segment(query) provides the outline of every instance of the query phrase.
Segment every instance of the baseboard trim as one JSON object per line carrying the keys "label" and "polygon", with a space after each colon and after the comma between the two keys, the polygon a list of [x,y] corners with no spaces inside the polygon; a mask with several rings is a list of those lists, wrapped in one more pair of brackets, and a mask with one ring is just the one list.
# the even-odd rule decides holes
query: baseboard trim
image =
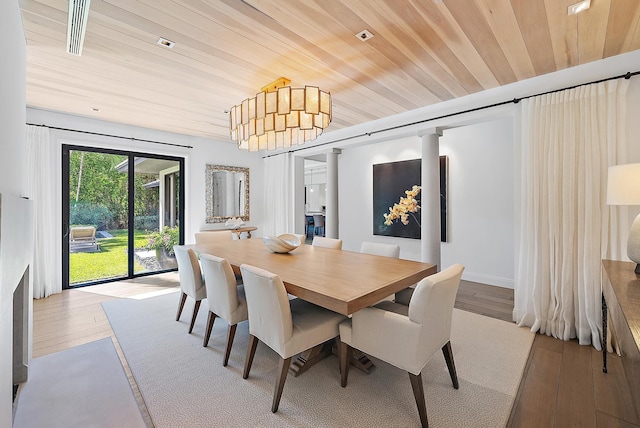
{"label": "baseboard trim", "polygon": [[513,279],[492,276],[474,273],[465,271],[462,276],[462,279],[469,281],[481,283],[505,288],[514,289],[514,283]]}

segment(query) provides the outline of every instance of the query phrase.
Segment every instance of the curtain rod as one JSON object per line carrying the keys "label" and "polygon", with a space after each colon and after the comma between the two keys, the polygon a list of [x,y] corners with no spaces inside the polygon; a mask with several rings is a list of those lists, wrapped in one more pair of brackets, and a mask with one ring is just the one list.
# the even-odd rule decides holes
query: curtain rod
{"label": "curtain rod", "polygon": [[44,124],[40,124],[26,123],[28,125],[40,127],[46,127],[50,129],[80,133],[98,136],[117,138],[129,140],[139,142],[144,142],[162,145],[165,145],[179,147],[192,149],[194,146],[184,145],[173,143],[163,142],[132,137],[128,137],[116,135],[101,133],[58,127],[52,126],[48,126]]}
{"label": "curtain rod", "polygon": [[578,87],[590,85],[623,78],[627,80],[634,76],[639,75],[640,71],[635,71],[590,82],[578,84],[571,86],[531,95],[500,102],[447,114],[389,127],[369,132],[359,134],[321,143],[311,147],[303,147],[271,155],[265,155],[262,159],[286,153],[292,153],[309,148],[313,148],[336,143],[360,137],[370,136],[374,134],[380,133],[420,124],[432,121],[483,110],[513,103],[516,104],[523,100],[535,97],[563,91],[577,88]]}

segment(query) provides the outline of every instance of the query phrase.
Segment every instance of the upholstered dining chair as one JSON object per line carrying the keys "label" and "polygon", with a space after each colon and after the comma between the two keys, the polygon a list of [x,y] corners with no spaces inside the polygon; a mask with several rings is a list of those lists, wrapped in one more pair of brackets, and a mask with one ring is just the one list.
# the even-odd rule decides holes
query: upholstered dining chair
{"label": "upholstered dining chair", "polygon": [[340,239],[322,237],[318,236],[314,236],[311,246],[329,248],[342,250],[342,240]]}
{"label": "upholstered dining chair", "polygon": [[457,263],[443,271],[422,279],[416,286],[408,306],[386,301],[354,313],[351,319],[343,321],[340,325],[340,348],[341,384],[344,388],[347,384],[349,364],[353,347],[408,372],[419,414],[422,426],[427,427],[428,423],[421,371],[438,350],[442,350],[454,388],[459,387],[450,340],[453,306],[464,267]]}
{"label": "upholstered dining chair", "polygon": [[321,214],[314,214],[313,217],[314,231],[314,235],[326,236],[325,235],[325,216]]}
{"label": "upholstered dining chair", "polygon": [[[378,243],[363,241],[361,245],[360,252],[368,254],[381,256],[395,258],[399,258],[400,249],[399,245],[391,244]],[[393,301],[395,296],[391,295],[380,301],[388,300]]]}
{"label": "upholstered dining chair", "polygon": [[231,230],[218,230],[220,231],[196,232],[195,235],[195,240],[196,244],[204,244],[213,242],[228,241],[233,240],[233,234]]}
{"label": "upholstered dining chair", "polygon": [[[232,230],[215,230],[217,231],[197,232],[195,234],[195,238],[196,244],[203,244],[220,242],[233,241],[234,239]],[[236,283],[241,285],[241,277],[239,273],[236,277]]]}
{"label": "upholstered dining chair", "polygon": [[184,246],[176,245],[174,251],[177,261],[181,292],[181,296],[175,321],[179,320],[186,301],[187,296],[193,298],[195,302],[192,318],[188,332],[191,333],[200,307],[201,301],[207,297],[205,285],[197,256],[193,250],[185,248]]}
{"label": "upholstered dining chair", "polygon": [[236,332],[237,324],[248,319],[246,299],[243,286],[237,286],[235,276],[230,264],[227,260],[208,254],[200,253],[200,262],[204,276],[209,308],[206,330],[203,343],[205,348],[208,344],[216,317],[222,318],[229,324],[227,345],[223,362],[223,366],[227,365]]}
{"label": "upholstered dining chair", "polygon": [[248,306],[249,330],[250,334],[246,360],[243,375],[244,380],[248,378],[258,341],[263,342],[280,356],[278,372],[271,409],[273,413],[277,412],[292,356],[339,336],[338,326],[346,317],[300,299],[289,300],[282,280],[278,275],[243,263],[240,267],[242,274]]}
{"label": "upholstered dining chair", "polygon": [[360,252],[368,254],[382,256],[395,258],[399,258],[400,249],[399,245],[391,244],[378,243],[363,241],[361,246]]}
{"label": "upholstered dining chair", "polygon": [[311,237],[315,234],[314,219],[312,215],[306,215],[305,218],[305,234],[307,237]]}

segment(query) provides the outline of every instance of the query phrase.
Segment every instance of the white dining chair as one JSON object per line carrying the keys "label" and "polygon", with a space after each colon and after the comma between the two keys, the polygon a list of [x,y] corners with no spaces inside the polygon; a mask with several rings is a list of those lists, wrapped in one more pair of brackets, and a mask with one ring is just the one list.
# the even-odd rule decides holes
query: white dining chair
{"label": "white dining chair", "polygon": [[368,254],[382,256],[395,258],[399,258],[400,249],[399,245],[391,244],[378,243],[366,241],[362,241],[360,252]]}
{"label": "white dining chair", "polygon": [[440,348],[443,353],[454,388],[459,387],[450,340],[453,308],[458,287],[464,267],[458,263],[443,271],[422,279],[417,285],[408,306],[386,301],[374,306],[355,312],[350,319],[343,321],[340,325],[340,345],[341,386],[346,387],[348,376],[349,362],[354,348],[408,372],[422,426],[427,427],[428,423],[421,371]]}
{"label": "white dining chair", "polygon": [[[387,257],[395,258],[399,258],[400,249],[399,245],[393,244],[376,243],[367,241],[362,242],[360,252],[362,253]],[[391,295],[380,301],[388,300],[393,301],[395,296]]]}
{"label": "white dining chair", "polygon": [[193,250],[180,245],[175,245],[174,251],[178,265],[178,269],[181,292],[181,296],[175,321],[179,321],[183,309],[186,301],[187,296],[194,298],[195,302],[192,318],[188,332],[191,333],[200,307],[201,301],[207,297],[205,286],[197,256]]}
{"label": "white dining chair", "polygon": [[243,263],[240,267],[242,274],[248,306],[249,329],[250,333],[243,378],[248,378],[258,342],[261,341],[277,353],[280,357],[271,410],[277,412],[292,356],[339,336],[338,326],[346,317],[335,312],[320,307],[301,299],[289,300],[282,280],[278,275]]}
{"label": "white dining chair", "polygon": [[203,343],[205,348],[208,344],[216,317],[222,318],[229,323],[227,345],[223,362],[223,366],[227,365],[236,332],[237,324],[248,319],[247,307],[243,285],[238,287],[232,267],[227,260],[208,254],[200,253],[200,263],[203,271],[209,307],[206,330]]}
{"label": "white dining chair", "polygon": [[[195,238],[196,244],[202,244],[223,242],[232,241],[235,239],[232,230],[217,230],[215,231],[195,232]],[[236,277],[236,284],[242,284],[240,273],[234,277]]]}
{"label": "white dining chair", "polygon": [[195,240],[196,244],[204,244],[208,243],[225,241],[229,241],[233,240],[233,234],[231,230],[220,230],[216,231],[196,232],[195,235]]}
{"label": "white dining chair", "polygon": [[322,237],[318,236],[314,236],[312,243],[312,246],[319,247],[335,249],[342,250],[342,240],[340,239]]}

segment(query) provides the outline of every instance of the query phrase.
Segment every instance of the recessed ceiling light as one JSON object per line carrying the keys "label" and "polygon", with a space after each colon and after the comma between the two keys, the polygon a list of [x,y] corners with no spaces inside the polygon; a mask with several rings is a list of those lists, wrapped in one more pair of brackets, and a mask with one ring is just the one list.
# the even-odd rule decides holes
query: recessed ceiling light
{"label": "recessed ceiling light", "polygon": [[228,109],[224,109],[223,112],[225,114],[229,114],[230,112],[230,110]]}
{"label": "recessed ceiling light", "polygon": [[98,108],[93,107],[90,109],[94,112],[98,112],[101,110]]}
{"label": "recessed ceiling light", "polygon": [[164,38],[160,37],[157,42],[157,44],[168,48],[171,49],[173,48],[175,44],[174,42]]}
{"label": "recessed ceiling light", "polygon": [[367,30],[366,29],[356,34],[355,36],[362,41],[367,41],[375,36]]}
{"label": "recessed ceiling light", "polygon": [[578,2],[569,6],[568,7],[568,15],[573,15],[583,11],[589,9],[591,0],[584,0],[579,2]]}

